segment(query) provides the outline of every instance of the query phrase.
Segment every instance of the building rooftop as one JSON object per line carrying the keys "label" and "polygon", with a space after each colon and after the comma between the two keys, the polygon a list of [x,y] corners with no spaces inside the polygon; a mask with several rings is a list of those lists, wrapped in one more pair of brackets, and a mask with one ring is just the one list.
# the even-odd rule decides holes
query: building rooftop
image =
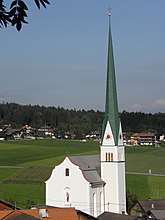
{"label": "building rooftop", "polygon": [[78,166],[79,166],[82,171],[84,176],[92,185],[92,186],[97,185],[104,185],[105,183],[101,178],[101,170],[100,155],[87,155],[85,156],[70,156],[69,158],[71,161],[73,163]]}
{"label": "building rooftop", "polygon": [[40,209],[36,208],[37,209],[18,210],[14,210],[8,211],[10,210],[4,211],[0,211],[0,219],[9,220],[36,220],[43,219],[56,220],[79,220],[75,209],[73,208],[55,208],[51,207],[53,208]]}

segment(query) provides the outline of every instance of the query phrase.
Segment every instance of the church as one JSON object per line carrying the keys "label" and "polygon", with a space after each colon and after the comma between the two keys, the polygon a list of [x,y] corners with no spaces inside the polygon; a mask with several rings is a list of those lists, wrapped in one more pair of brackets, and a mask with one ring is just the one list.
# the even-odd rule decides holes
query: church
{"label": "church", "polygon": [[118,109],[117,95],[115,73],[115,69],[113,51],[111,28],[110,15],[109,13],[108,52],[107,71],[106,88],[105,111],[102,130],[102,137],[100,149],[100,155],[70,156],[66,157],[63,162],[54,168],[50,177],[46,182],[46,205],[60,207],[73,207],[96,217],[105,211],[117,213],[121,214],[126,212],[126,194],[125,171],[125,152],[124,148],[121,124]]}

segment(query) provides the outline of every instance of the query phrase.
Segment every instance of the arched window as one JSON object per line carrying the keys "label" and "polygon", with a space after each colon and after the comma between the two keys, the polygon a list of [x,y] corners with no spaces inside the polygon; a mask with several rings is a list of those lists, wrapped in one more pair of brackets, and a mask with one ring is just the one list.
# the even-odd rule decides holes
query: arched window
{"label": "arched window", "polygon": [[69,168],[66,168],[65,171],[65,176],[69,176]]}
{"label": "arched window", "polygon": [[66,201],[68,204],[69,200],[69,192],[66,192]]}
{"label": "arched window", "polygon": [[108,153],[108,161],[110,161],[110,153]]}
{"label": "arched window", "polygon": [[70,205],[71,197],[70,199],[71,195],[71,191],[69,187],[66,187],[64,190],[64,198],[65,204],[66,206]]}
{"label": "arched window", "polygon": [[96,193],[94,191],[93,196],[93,214],[95,218],[97,215],[97,208],[96,197]]}
{"label": "arched window", "polygon": [[106,161],[111,161],[111,154],[110,153],[106,153]]}
{"label": "arched window", "polygon": [[104,211],[104,198],[102,190],[100,193],[100,210],[102,214]]}
{"label": "arched window", "polygon": [[111,161],[113,161],[113,153],[111,153]]}

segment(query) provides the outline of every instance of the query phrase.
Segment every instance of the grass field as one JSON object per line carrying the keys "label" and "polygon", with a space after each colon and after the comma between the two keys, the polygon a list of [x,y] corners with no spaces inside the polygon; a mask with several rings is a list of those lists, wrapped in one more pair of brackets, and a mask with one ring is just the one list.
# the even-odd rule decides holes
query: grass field
{"label": "grass field", "polygon": [[[94,154],[96,154],[99,152],[99,144],[100,143],[92,141],[88,142],[74,141],[64,140],[44,139],[46,140],[16,141],[0,142],[0,165],[10,165],[14,166],[15,165],[19,166],[26,165],[40,165],[49,166],[51,167],[62,160],[65,156],[70,155]],[[58,158],[58,161],[55,160]]]}
{"label": "grass field", "polygon": [[21,208],[29,208],[31,205],[36,204],[34,205],[40,204],[44,204],[45,202],[45,186],[44,184],[40,185],[36,184],[1,184],[0,187],[0,199],[2,199],[11,203],[14,204],[16,203],[17,206]]}
{"label": "grass field", "polygon": [[[25,168],[5,168],[7,169],[0,168],[0,198],[12,202],[16,202],[19,207],[26,207],[31,204],[45,203],[45,189],[44,182],[50,175],[52,168],[63,160],[65,156],[72,155],[76,155],[99,154],[99,142],[95,141],[91,141],[83,142],[79,141],[59,140],[47,139],[45,140],[17,141],[0,142],[0,166],[22,166]],[[165,159],[165,147],[158,148],[148,147],[126,147],[126,172],[144,172],[148,173],[148,170],[151,169],[152,173],[160,173],[165,174],[164,157]],[[161,177],[138,175],[130,175],[126,174],[127,184],[127,190],[137,195],[138,199],[146,199],[150,198],[154,199],[165,198],[165,177]]]}
{"label": "grass field", "polygon": [[135,175],[128,175],[127,173],[126,177],[127,183],[127,190],[128,190],[134,194],[136,194],[138,199],[141,200],[146,200],[149,198],[156,199],[160,199],[165,198],[165,177],[153,176]]}
{"label": "grass field", "polygon": [[152,173],[158,173],[165,174],[165,168],[164,164],[165,154],[165,147],[158,148],[152,147],[126,147],[126,170],[130,172],[132,171],[137,172],[149,172],[149,169],[151,169]]}

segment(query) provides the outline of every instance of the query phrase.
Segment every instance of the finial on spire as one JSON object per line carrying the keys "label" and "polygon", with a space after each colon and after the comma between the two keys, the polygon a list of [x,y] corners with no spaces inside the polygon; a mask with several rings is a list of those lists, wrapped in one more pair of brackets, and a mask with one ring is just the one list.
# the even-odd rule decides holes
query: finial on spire
{"label": "finial on spire", "polygon": [[111,16],[111,9],[109,5],[109,9],[108,16]]}

